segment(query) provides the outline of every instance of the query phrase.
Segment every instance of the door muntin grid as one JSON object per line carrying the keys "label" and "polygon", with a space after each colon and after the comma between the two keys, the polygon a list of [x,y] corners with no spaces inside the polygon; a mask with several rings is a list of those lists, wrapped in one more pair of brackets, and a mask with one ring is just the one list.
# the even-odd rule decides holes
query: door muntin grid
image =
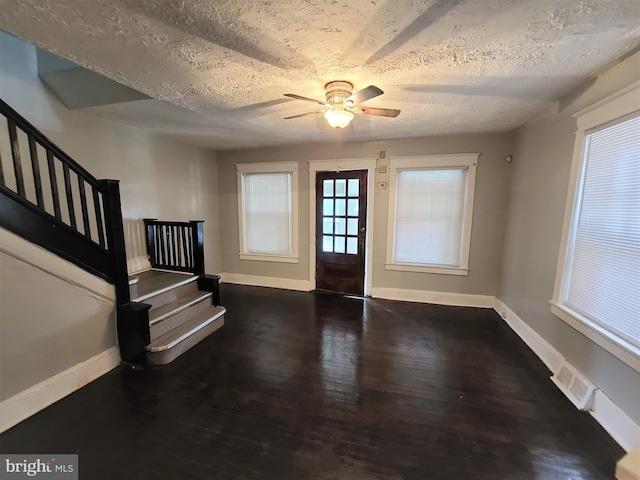
{"label": "door muntin grid", "polygon": [[359,179],[325,179],[322,184],[323,200],[322,211],[323,215],[322,226],[322,251],[326,253],[357,255],[358,251],[359,211]]}

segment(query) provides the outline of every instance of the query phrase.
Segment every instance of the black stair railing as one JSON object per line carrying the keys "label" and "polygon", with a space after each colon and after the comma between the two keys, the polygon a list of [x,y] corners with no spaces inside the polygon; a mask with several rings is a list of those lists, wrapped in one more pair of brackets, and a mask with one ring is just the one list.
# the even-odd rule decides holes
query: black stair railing
{"label": "black stair railing", "polygon": [[[98,180],[77,163],[7,104],[0,99],[0,137],[9,141],[0,141],[0,145],[9,145],[9,149],[0,149],[0,225],[32,242],[44,247],[90,272],[114,284],[119,306],[130,301],[118,180]],[[6,129],[1,128],[4,121]]]}
{"label": "black stair railing", "polygon": [[203,221],[178,222],[174,221],[159,221],[155,219],[144,219],[147,249],[150,260],[151,267],[161,269],[193,273],[197,275],[204,275]]}

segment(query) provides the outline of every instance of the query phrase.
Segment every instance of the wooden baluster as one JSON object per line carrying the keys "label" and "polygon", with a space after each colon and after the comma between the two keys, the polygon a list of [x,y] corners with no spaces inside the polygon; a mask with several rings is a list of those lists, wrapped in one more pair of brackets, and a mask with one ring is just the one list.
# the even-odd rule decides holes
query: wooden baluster
{"label": "wooden baluster", "polygon": [[75,215],[75,210],[72,189],[71,185],[70,172],[69,166],[63,162],[63,171],[65,187],[67,201],[67,205],[69,213],[71,227],[77,230],[77,223]]}
{"label": "wooden baluster", "polygon": [[40,168],[38,159],[37,146],[34,138],[29,134],[28,139],[31,161],[33,177],[37,203],[38,207],[44,210],[44,203],[41,180],[40,172]]}
{"label": "wooden baluster", "polygon": [[178,259],[177,250],[177,236],[176,227],[177,226],[173,225],[169,228],[171,228],[172,235],[171,233],[172,253],[172,266],[177,266],[178,262],[177,257]]}
{"label": "wooden baluster", "polygon": [[86,197],[85,184],[84,180],[78,176],[78,180],[80,197],[81,208],[83,223],[84,234],[87,238],[91,239],[91,235]]}
{"label": "wooden baluster", "polygon": [[0,153],[0,185],[5,185],[3,169],[2,158]]}
{"label": "wooden baluster", "polygon": [[188,259],[188,266],[191,271],[193,268],[193,248],[192,250],[193,242],[193,234],[192,229],[190,224],[186,231],[188,239],[187,243]]}
{"label": "wooden baluster", "polygon": [[155,258],[156,264],[160,264],[160,245],[161,239],[159,226],[158,225],[154,225],[155,243],[156,241]]}
{"label": "wooden baluster", "polygon": [[154,219],[142,219],[145,226],[145,236],[146,240],[147,252],[150,258],[151,267],[157,266],[156,253],[156,241],[155,228],[153,224]]}
{"label": "wooden baluster", "polygon": [[54,215],[57,219],[61,220],[61,213],[59,196],[58,189],[57,176],[55,168],[53,153],[49,150],[47,150],[47,161],[49,173],[54,210]]}
{"label": "wooden baluster", "polygon": [[169,224],[165,226],[167,233],[167,265],[171,265],[172,263],[173,252],[172,243],[172,228]]}
{"label": "wooden baluster", "polygon": [[17,135],[16,124],[12,119],[8,118],[7,120],[13,161],[14,171],[16,180],[17,194],[23,198],[26,198],[26,194],[24,184],[24,180],[21,163],[19,147]]}
{"label": "wooden baluster", "polygon": [[176,266],[180,267],[182,266],[181,259],[181,245],[180,236],[181,228],[178,224],[174,227],[175,229],[175,233],[176,233],[175,237],[176,259]]}
{"label": "wooden baluster", "polygon": [[100,246],[105,248],[105,239],[103,222],[102,217],[102,211],[100,207],[100,198],[99,193],[95,186],[91,185],[92,190],[94,205],[94,209],[96,218],[96,222]]}
{"label": "wooden baluster", "polygon": [[4,172],[2,166],[2,156],[0,153],[0,185],[4,185]]}
{"label": "wooden baluster", "polygon": [[167,253],[166,246],[166,233],[165,229],[163,225],[159,225],[160,233],[160,241],[161,239],[160,247],[160,251],[161,253],[160,258],[160,262],[158,262],[162,265],[166,265],[166,251]]}
{"label": "wooden baluster", "polygon": [[183,225],[181,229],[182,233],[182,250],[184,257],[184,262],[183,266],[187,268],[191,267],[190,266],[189,263],[189,259],[187,247],[187,227]]}

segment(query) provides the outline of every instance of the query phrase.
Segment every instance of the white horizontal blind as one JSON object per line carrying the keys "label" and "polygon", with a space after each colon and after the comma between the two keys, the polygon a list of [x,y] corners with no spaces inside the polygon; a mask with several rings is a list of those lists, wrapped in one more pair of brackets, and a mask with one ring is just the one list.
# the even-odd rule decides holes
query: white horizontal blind
{"label": "white horizontal blind", "polygon": [[449,266],[460,266],[467,168],[458,168],[409,170],[398,170],[396,185],[396,210],[395,215],[393,260],[396,262],[418,264]]}
{"label": "white horizontal blind", "polygon": [[574,218],[574,228],[569,256],[569,268],[566,280],[566,306],[639,348],[640,346],[640,116],[586,135],[583,163]]}
{"label": "white horizontal blind", "polygon": [[292,242],[291,237],[292,212],[291,195],[291,173],[253,173],[243,175],[243,199],[245,226],[245,253],[284,255],[290,255]]}

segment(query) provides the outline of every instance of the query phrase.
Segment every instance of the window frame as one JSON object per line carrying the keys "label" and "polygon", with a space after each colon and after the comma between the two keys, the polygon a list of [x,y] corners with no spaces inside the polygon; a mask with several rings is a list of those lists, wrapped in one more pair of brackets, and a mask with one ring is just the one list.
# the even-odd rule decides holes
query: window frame
{"label": "window frame", "polygon": [[[239,235],[239,259],[244,260],[289,263],[299,263],[298,235],[298,162],[266,162],[262,163],[242,163],[236,164],[237,174],[237,184]],[[291,247],[288,255],[273,255],[261,253],[254,253],[247,251],[247,241],[245,237],[246,223],[244,204],[244,176],[248,174],[274,174],[276,173],[285,173],[291,175],[291,190],[290,194],[291,208],[290,225],[291,229],[290,234]]]}
{"label": "window frame", "polygon": [[556,316],[638,372],[640,372],[640,350],[614,333],[578,313],[565,305],[567,294],[573,241],[576,229],[577,211],[582,186],[581,182],[585,161],[584,155],[586,138],[593,130],[617,123],[625,117],[636,114],[640,115],[640,81],[639,81],[573,115],[577,120],[577,128],[563,224],[553,295],[550,301],[552,313]]}
{"label": "window frame", "polygon": [[[389,194],[386,259],[385,270],[467,276],[470,270],[469,265],[471,234],[475,196],[476,172],[479,161],[479,153],[466,153],[462,154],[427,155],[390,158]],[[413,170],[467,168],[465,191],[465,200],[462,233],[461,237],[462,241],[459,266],[446,266],[442,265],[399,262],[394,260],[396,208],[396,196],[398,176],[398,171]]]}

